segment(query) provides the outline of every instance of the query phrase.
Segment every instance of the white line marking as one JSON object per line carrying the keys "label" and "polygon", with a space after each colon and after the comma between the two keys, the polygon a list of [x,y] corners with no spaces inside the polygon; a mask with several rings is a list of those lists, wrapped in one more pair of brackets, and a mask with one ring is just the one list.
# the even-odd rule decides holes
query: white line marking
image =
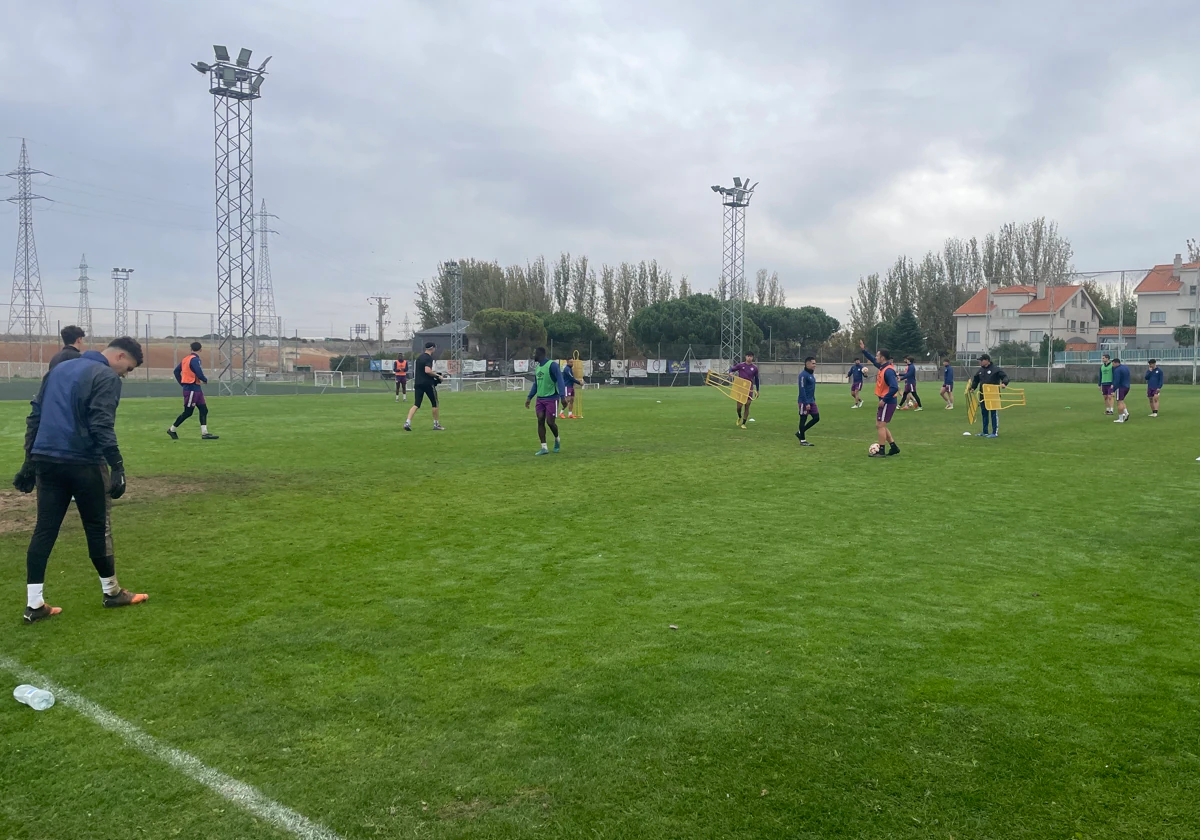
{"label": "white line marking", "polygon": [[161,742],[138,727],[79,695],[55,683],[47,677],[10,658],[0,655],[0,667],[26,682],[48,690],[54,694],[56,702],[72,708],[105,729],[116,734],[144,753],[165,763],[255,816],[304,840],[343,840],[339,835],[299,813],[268,798],[254,787],[210,767],[191,755]]}

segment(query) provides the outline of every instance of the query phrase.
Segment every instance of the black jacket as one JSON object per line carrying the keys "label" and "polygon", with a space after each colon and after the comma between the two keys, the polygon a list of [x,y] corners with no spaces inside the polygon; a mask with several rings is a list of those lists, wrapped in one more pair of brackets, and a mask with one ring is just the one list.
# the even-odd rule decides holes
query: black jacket
{"label": "black jacket", "polygon": [[973,390],[981,389],[981,385],[1008,385],[1009,380],[1005,372],[993,364],[986,368],[981,365],[971,380],[970,389]]}
{"label": "black jacket", "polygon": [[27,457],[66,463],[98,464],[107,461],[110,467],[122,463],[115,432],[115,415],[121,394],[121,380],[101,352],[87,351],[78,359],[66,361],[44,378],[27,420],[25,447]]}
{"label": "black jacket", "polygon": [[59,364],[64,361],[80,358],[82,352],[70,345],[65,346],[52,357],[49,363],[48,370],[52,370]]}

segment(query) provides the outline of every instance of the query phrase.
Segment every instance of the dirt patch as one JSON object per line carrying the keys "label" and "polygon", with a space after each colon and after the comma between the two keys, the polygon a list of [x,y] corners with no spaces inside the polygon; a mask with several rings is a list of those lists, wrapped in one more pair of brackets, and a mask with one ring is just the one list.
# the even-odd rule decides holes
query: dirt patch
{"label": "dirt patch", "polygon": [[[114,503],[114,508],[129,503],[145,502],[171,495],[201,492],[206,489],[206,485],[191,479],[167,476],[139,478],[135,476],[130,479],[126,492],[122,498]],[[36,521],[36,493],[22,494],[13,489],[0,489],[0,534],[32,531]],[[67,523],[74,515],[69,513]]]}
{"label": "dirt patch", "polygon": [[473,820],[493,809],[502,808],[534,807],[541,811],[548,811],[551,805],[548,792],[539,788],[532,789],[520,789],[505,803],[496,803],[478,798],[468,801],[459,800],[448,804],[439,809],[438,817],[448,820]]}

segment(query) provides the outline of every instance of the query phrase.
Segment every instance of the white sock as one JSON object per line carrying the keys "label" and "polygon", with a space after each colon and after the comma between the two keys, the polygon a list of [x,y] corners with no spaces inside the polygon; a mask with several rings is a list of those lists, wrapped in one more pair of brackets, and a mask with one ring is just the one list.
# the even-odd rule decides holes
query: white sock
{"label": "white sock", "polygon": [[175,425],[171,425],[169,428],[170,433],[171,432],[175,432],[177,431],[177,427]]}
{"label": "white sock", "polygon": [[202,424],[201,429],[202,435],[208,434],[208,428],[206,424]]}
{"label": "white sock", "polygon": [[555,436],[555,441],[556,443],[560,443],[560,438],[559,436]]}
{"label": "white sock", "polygon": [[33,609],[38,609],[44,605],[43,592],[44,584],[27,584],[27,606]]}
{"label": "white sock", "polygon": [[543,442],[542,444],[541,442],[541,448],[542,450],[546,450],[549,448],[548,447],[547,443]]}
{"label": "white sock", "polygon": [[108,578],[100,577],[100,580],[103,592],[107,595],[112,595],[117,593],[120,589],[117,578],[115,575]]}

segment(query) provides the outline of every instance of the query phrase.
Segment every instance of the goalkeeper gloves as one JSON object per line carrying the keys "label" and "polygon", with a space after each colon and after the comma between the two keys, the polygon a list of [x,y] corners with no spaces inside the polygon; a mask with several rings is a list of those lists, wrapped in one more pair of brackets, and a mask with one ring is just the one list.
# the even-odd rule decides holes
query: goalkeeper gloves
{"label": "goalkeeper gloves", "polygon": [[36,485],[36,476],[34,463],[27,458],[20,469],[14,477],[12,484],[19,492],[27,494],[33,491]]}
{"label": "goalkeeper gloves", "polygon": [[123,463],[119,463],[111,469],[109,496],[115,500],[121,498],[126,489],[126,482],[125,471],[123,467]]}

